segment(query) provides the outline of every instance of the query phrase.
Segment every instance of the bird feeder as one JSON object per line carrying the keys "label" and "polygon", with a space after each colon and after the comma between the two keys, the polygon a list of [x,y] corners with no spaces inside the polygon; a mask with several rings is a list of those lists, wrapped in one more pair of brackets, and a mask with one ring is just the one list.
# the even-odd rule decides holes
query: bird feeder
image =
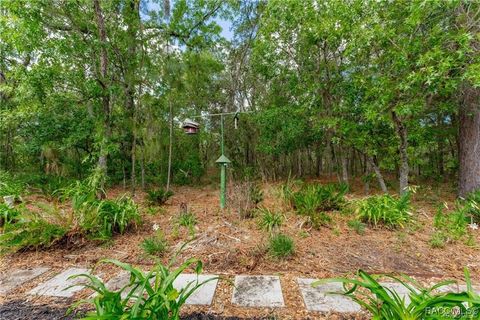
{"label": "bird feeder", "polygon": [[185,133],[188,134],[197,134],[200,127],[200,125],[196,122],[189,119],[188,119],[183,122],[182,127],[183,128]]}

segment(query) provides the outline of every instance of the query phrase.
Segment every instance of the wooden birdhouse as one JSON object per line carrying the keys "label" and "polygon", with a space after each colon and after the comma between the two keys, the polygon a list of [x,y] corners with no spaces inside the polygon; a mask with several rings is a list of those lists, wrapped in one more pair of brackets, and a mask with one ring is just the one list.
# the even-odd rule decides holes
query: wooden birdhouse
{"label": "wooden birdhouse", "polygon": [[198,123],[189,119],[187,119],[183,122],[182,127],[184,129],[185,134],[197,134],[200,126]]}

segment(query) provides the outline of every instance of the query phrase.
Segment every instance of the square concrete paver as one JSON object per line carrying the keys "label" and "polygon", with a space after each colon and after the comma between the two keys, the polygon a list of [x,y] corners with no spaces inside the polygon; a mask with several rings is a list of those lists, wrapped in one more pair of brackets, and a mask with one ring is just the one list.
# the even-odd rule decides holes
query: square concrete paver
{"label": "square concrete paver", "polygon": [[312,283],[316,281],[315,279],[296,278],[306,307],[308,311],[328,312],[335,311],[333,312],[353,313],[361,311],[360,305],[347,297],[339,294],[335,294],[336,292],[340,293],[343,292],[343,287],[341,283],[327,283],[312,287]]}
{"label": "square concrete paver", "polygon": [[45,267],[36,267],[38,268],[26,269],[14,269],[13,271],[9,272],[2,273],[0,276],[0,295],[4,295],[10,292],[14,289],[27,282],[32,280],[48,271],[51,268]]}
{"label": "square concrete paver", "polygon": [[[210,279],[214,279],[207,282],[199,288],[186,300],[186,304],[193,305],[211,305],[215,292],[217,286],[218,280],[216,275],[198,275],[198,282],[201,283]],[[110,280],[106,284],[107,288],[112,291],[116,291],[128,285],[130,280],[130,272],[122,272]],[[190,283],[192,283],[189,288],[195,286],[197,281],[197,274],[180,274],[173,283],[174,287],[179,291],[184,288]],[[121,297],[125,298],[129,291],[128,287],[122,292]]]}
{"label": "square concrete paver", "polygon": [[248,307],[284,307],[284,302],[279,276],[249,276],[241,275],[235,277],[235,286],[233,292],[232,303],[238,305]]}
{"label": "square concrete paver", "polygon": [[89,271],[87,269],[77,268],[71,268],[64,271],[47,281],[39,285],[35,288],[30,291],[29,294],[36,295],[46,296],[61,297],[71,297],[77,292],[82,290],[84,288],[81,286],[76,286],[66,289],[71,286],[77,284],[83,283],[87,280],[83,277],[72,279],[67,279],[71,276],[79,274],[89,274]]}
{"label": "square concrete paver", "polygon": [[[211,305],[213,300],[218,281],[217,276],[213,275],[198,275],[198,283],[201,283],[210,279],[214,279],[209,281],[200,287],[186,300],[186,304],[195,305]],[[193,287],[197,284],[197,274],[180,274],[175,280],[173,284],[175,288],[179,291],[184,288],[190,283],[189,289]]]}

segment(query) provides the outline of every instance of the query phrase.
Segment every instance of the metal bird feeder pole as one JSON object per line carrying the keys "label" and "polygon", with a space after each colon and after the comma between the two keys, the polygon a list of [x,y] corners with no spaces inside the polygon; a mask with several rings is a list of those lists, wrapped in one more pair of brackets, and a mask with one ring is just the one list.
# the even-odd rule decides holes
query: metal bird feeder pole
{"label": "metal bird feeder pole", "polygon": [[[231,112],[229,113],[224,113],[212,114],[196,116],[193,118],[209,117],[220,116],[221,128],[221,155],[216,161],[220,166],[220,207],[223,211],[226,205],[226,167],[231,161],[225,156],[224,151],[224,115],[234,115],[234,119],[235,129],[238,129],[238,115],[240,112]],[[186,119],[182,126],[187,134],[196,134],[199,129],[199,124],[189,119]],[[241,112],[243,113],[249,113],[247,112]]]}

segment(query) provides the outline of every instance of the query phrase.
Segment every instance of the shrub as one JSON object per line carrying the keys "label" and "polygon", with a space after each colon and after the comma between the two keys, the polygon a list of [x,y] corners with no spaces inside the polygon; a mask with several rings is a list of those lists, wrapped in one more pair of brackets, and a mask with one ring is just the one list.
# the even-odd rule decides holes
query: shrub
{"label": "shrub", "polygon": [[468,213],[469,207],[460,205],[457,203],[456,209],[451,212],[444,213],[442,208],[439,208],[434,218],[433,224],[436,231],[432,235],[430,242],[431,246],[437,248],[445,247],[445,244],[459,240],[467,234],[467,227],[471,218]]}
{"label": "shrub", "polygon": [[355,219],[356,220],[352,220],[348,221],[347,225],[357,233],[357,234],[362,235],[365,233],[365,225],[364,223],[360,221]]}
{"label": "shrub", "polygon": [[480,190],[475,191],[477,192],[473,192],[468,195],[467,199],[463,203],[465,207],[464,209],[468,215],[469,214],[472,217],[475,222],[480,223]]}
{"label": "shrub", "polygon": [[113,319],[180,320],[180,312],[187,299],[191,295],[207,282],[215,280],[219,278],[210,278],[202,283],[198,280],[189,284],[180,290],[175,289],[173,284],[177,277],[188,268],[193,267],[197,276],[201,274],[203,267],[199,260],[193,258],[188,260],[176,269],[172,270],[173,260],[166,266],[159,263],[147,274],[131,265],[114,260],[105,260],[101,262],[115,265],[130,273],[130,282],[117,291],[110,291],[101,280],[90,274],[79,274],[71,278],[86,278],[87,282],[79,285],[93,289],[97,293],[94,297],[78,301],[70,307],[68,314],[81,305],[86,304],[94,306],[96,310],[89,313],[85,319]]}
{"label": "shrub", "polygon": [[17,179],[7,172],[3,171],[0,170],[0,197],[7,196],[14,196],[16,200],[19,200],[21,195],[24,191],[25,190],[25,186],[23,182],[18,179]]}
{"label": "shrub", "polygon": [[[385,320],[389,320],[393,319],[402,320],[445,319],[449,318],[456,319],[477,319],[480,305],[480,296],[473,291],[468,270],[465,270],[465,277],[467,285],[466,290],[460,293],[442,292],[438,289],[454,283],[456,281],[444,281],[427,288],[420,285],[414,280],[406,276],[395,277],[393,276],[384,276],[391,279],[404,288],[401,292],[406,291],[410,299],[406,300],[395,291],[379,283],[377,280],[380,276],[373,276],[361,270],[357,272],[357,277],[352,279],[345,278],[341,278],[322,280],[315,282],[312,286],[317,286],[323,283],[339,282],[343,284],[344,288],[343,292],[336,293],[347,296],[371,313],[372,319]],[[458,317],[456,315],[465,315]]]}
{"label": "shrub", "polygon": [[260,228],[269,232],[272,232],[277,229],[282,225],[283,221],[283,215],[280,213],[273,212],[270,210],[266,208],[262,208],[258,210],[260,212],[259,223]]}
{"label": "shrub", "polygon": [[312,212],[339,210],[342,208],[345,202],[344,196],[348,191],[348,185],[344,184],[334,184],[320,185],[316,184],[314,185],[307,185],[291,195],[292,203],[293,208],[297,210],[300,214],[304,214],[308,215]]}
{"label": "shrub", "polygon": [[144,239],[142,243],[141,242],[141,246],[143,250],[147,255],[154,256],[163,256],[163,254],[167,251],[168,245],[167,241],[165,239],[162,235],[163,234],[158,234],[154,236],[149,238]]}
{"label": "shrub", "polygon": [[0,235],[0,253],[14,252],[22,250],[45,248],[50,247],[62,239],[67,234],[68,228],[64,226],[50,222],[44,217],[33,212],[23,213],[19,220],[14,223],[4,225],[4,233]]}
{"label": "shrub", "polygon": [[88,235],[96,239],[103,240],[109,240],[113,235],[118,233],[123,234],[129,226],[140,223],[141,219],[137,206],[131,198],[123,196],[115,200],[106,200],[87,202],[82,205],[82,209],[76,212],[77,218],[81,228]]}
{"label": "shrub", "polygon": [[0,204],[0,227],[4,226],[6,224],[10,224],[16,222],[20,215],[20,213],[17,209],[9,207],[7,204],[1,203]]}
{"label": "shrub", "polygon": [[159,189],[147,191],[147,198],[150,203],[158,205],[164,205],[169,198],[173,196],[174,192],[170,190],[166,190],[162,188],[159,188]]}
{"label": "shrub", "polygon": [[293,239],[286,235],[282,234],[275,234],[270,237],[269,244],[269,251],[272,256],[276,258],[285,258],[290,256],[294,254],[295,248]]}
{"label": "shrub", "polygon": [[257,183],[251,181],[247,181],[235,185],[231,188],[228,196],[229,200],[228,202],[230,207],[237,211],[238,215],[242,218],[250,218],[254,217],[255,210],[258,208],[259,203],[263,201],[263,193],[260,187]]}
{"label": "shrub", "polygon": [[358,202],[356,211],[360,220],[375,226],[382,224],[390,228],[404,227],[407,223],[411,221],[410,204],[410,197],[409,193],[407,193],[399,198],[396,198],[388,194],[372,196]]}
{"label": "shrub", "polygon": [[185,211],[187,212],[181,212],[178,217],[178,224],[181,226],[187,227],[191,228],[197,224],[196,216],[191,212],[189,211]]}

